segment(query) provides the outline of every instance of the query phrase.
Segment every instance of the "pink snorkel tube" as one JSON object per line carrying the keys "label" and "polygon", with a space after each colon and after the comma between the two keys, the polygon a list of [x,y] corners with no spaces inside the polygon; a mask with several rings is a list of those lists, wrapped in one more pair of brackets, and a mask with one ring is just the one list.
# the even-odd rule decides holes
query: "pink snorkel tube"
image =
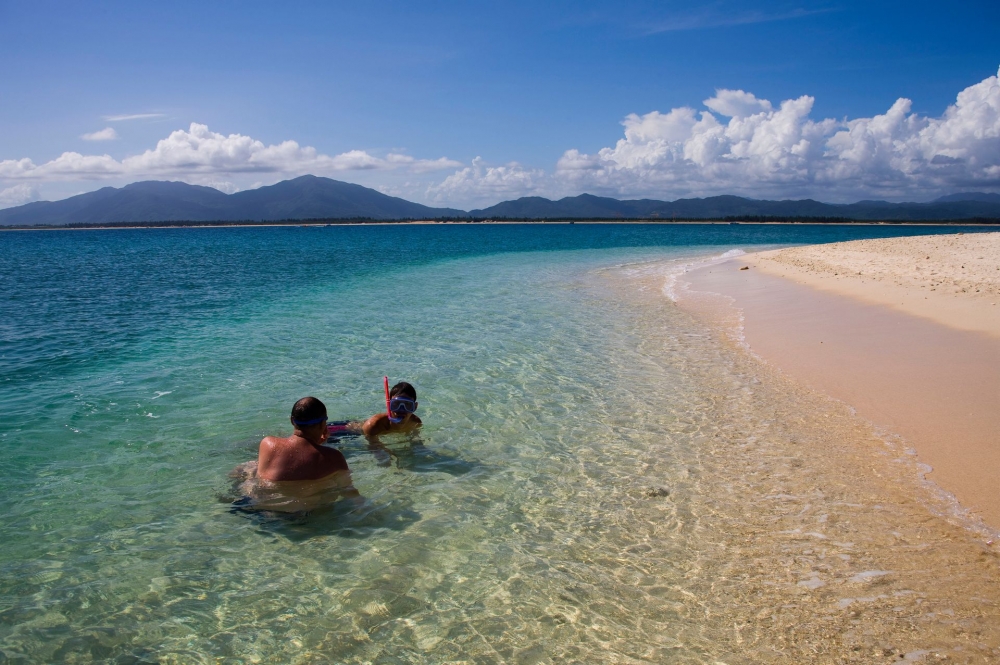
{"label": "pink snorkel tube", "polygon": [[384,375],[384,385],[387,416],[392,421],[392,413],[390,409],[390,393],[388,377]]}

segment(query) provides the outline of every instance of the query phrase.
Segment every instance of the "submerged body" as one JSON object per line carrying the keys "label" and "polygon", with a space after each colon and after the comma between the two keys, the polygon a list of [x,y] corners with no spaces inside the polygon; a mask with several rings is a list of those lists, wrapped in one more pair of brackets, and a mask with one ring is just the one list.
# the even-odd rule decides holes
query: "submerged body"
{"label": "submerged body", "polygon": [[290,437],[267,436],[260,442],[257,462],[239,466],[233,474],[247,478],[240,486],[241,492],[251,499],[253,508],[288,512],[307,510],[331,503],[342,497],[360,497],[354,486],[346,459],[340,451],[323,445],[329,437],[325,404],[315,398],[307,397],[298,401],[292,411],[291,421],[295,429]]}
{"label": "submerged body", "polygon": [[281,481],[273,481],[253,476],[239,485],[242,494],[250,499],[250,505],[253,509],[283,512],[294,512],[309,511],[332,503],[342,498],[359,498],[359,493],[353,486],[350,472],[346,470],[332,473],[322,478],[313,480]]}

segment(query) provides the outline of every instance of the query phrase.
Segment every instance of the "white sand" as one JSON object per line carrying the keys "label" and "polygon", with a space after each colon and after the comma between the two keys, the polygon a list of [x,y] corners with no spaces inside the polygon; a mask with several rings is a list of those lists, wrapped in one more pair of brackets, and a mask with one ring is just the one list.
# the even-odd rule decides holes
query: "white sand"
{"label": "white sand", "polygon": [[745,256],[744,263],[765,272],[794,280],[812,287],[884,305],[958,329],[979,332],[1000,338],[1000,233],[993,232],[866,240],[791,248]]}

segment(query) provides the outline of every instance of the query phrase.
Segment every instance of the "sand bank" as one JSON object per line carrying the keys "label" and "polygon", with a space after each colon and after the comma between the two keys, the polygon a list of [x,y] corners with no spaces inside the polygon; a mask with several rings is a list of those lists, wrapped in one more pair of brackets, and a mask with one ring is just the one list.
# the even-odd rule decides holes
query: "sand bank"
{"label": "sand bank", "polygon": [[697,301],[698,292],[727,295],[741,312],[744,339],[750,349],[794,379],[855,407],[859,415],[899,437],[916,450],[919,460],[934,469],[927,476],[991,526],[1000,528],[1000,306],[991,304],[1000,300],[1000,233],[858,241],[788,249],[745,256],[689,273],[689,305]]}
{"label": "sand bank", "polygon": [[753,254],[753,266],[767,273],[791,279],[815,288],[886,306],[957,329],[986,333],[1000,339],[1000,234],[995,232],[865,240],[799,247]]}

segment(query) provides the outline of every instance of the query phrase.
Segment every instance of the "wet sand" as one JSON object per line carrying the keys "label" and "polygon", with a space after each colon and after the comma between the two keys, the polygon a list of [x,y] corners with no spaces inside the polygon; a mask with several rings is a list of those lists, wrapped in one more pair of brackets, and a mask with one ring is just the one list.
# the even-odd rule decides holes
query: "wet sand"
{"label": "wet sand", "polygon": [[[795,380],[850,405],[860,415],[915,450],[920,461],[933,469],[926,477],[955,496],[962,506],[994,528],[1000,527],[1000,356],[1000,316],[995,314],[1000,282],[1000,233],[862,241],[790,249],[745,256],[687,273],[689,289],[681,304],[712,318],[742,316],[728,324],[741,327],[745,343],[755,353]],[[705,294],[722,294],[722,300]]]}
{"label": "wet sand", "polygon": [[[686,361],[685,371],[702,387],[710,403],[697,449],[698,462],[685,469],[698,484],[666,483],[685,515],[697,516],[696,531],[705,537],[690,541],[684,558],[695,557],[697,570],[688,572],[690,590],[703,606],[710,638],[732,651],[697,662],[770,663],[1000,662],[1000,594],[996,532],[957,513],[955,501],[921,479],[921,466],[898,437],[888,436],[847,406],[744,349],[735,333],[739,319],[728,298],[695,298],[683,288],[690,271],[676,283],[681,308],[662,297],[665,273],[668,288],[679,266],[652,265],[635,277],[639,295],[622,295],[622,302],[648,295],[649,325],[636,326],[645,346],[653,355],[659,346],[689,345],[717,355],[708,367]],[[695,311],[691,328],[666,324]],[[673,450],[676,443],[667,439],[660,455]],[[664,310],[657,326],[657,297]],[[643,474],[655,478],[655,468]]]}

